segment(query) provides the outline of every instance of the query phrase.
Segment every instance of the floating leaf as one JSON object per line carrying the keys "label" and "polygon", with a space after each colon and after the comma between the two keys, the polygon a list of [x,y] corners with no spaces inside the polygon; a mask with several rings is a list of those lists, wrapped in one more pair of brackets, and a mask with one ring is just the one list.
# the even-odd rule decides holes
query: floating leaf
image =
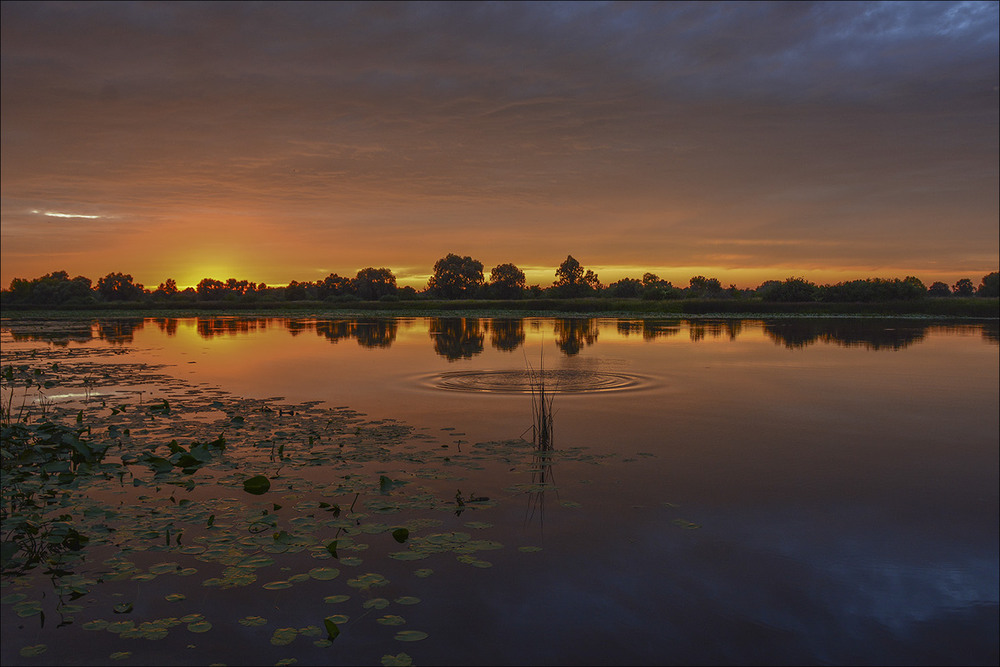
{"label": "floating leaf", "polygon": [[38,644],[21,648],[19,652],[22,657],[33,657],[44,653],[48,647],[44,644]]}
{"label": "floating leaf", "polygon": [[338,603],[346,601],[350,599],[350,596],[341,594],[342,595],[333,595],[325,597],[324,600],[325,603]]}
{"label": "floating leaf", "polygon": [[121,603],[113,607],[113,612],[117,614],[127,614],[133,612],[133,607],[132,603],[126,602],[125,603]]}
{"label": "floating leaf", "polygon": [[279,628],[274,631],[270,640],[270,644],[280,646],[289,644],[294,641],[298,634],[298,630],[295,628]]}
{"label": "floating leaf", "polygon": [[700,525],[683,519],[675,519],[672,523],[682,528],[687,529],[695,529],[700,528]]}
{"label": "floating leaf", "polygon": [[123,660],[132,656],[132,652],[126,651],[118,652],[110,654],[109,658],[113,660]]}
{"label": "floating leaf", "polygon": [[212,625],[209,621],[205,620],[194,622],[187,625],[188,630],[194,633],[203,633],[212,629]]}
{"label": "floating leaf", "polygon": [[243,484],[244,490],[248,493],[255,495],[261,495],[267,492],[270,488],[270,482],[268,478],[262,475],[258,475],[245,480]]}
{"label": "floating leaf", "polygon": [[95,619],[95,620],[85,623],[81,627],[86,630],[97,631],[104,630],[108,625],[108,621],[101,619]]}
{"label": "floating leaf", "polygon": [[399,543],[404,543],[408,539],[409,535],[409,531],[406,527],[402,527],[392,531],[392,535],[395,540]]}
{"label": "floating leaf", "polygon": [[396,655],[384,655],[381,660],[381,664],[385,667],[408,667],[412,665],[412,657],[405,653],[400,653]]}
{"label": "floating leaf", "polygon": [[165,563],[161,563],[151,566],[148,571],[154,574],[164,574],[177,571],[181,568],[176,562],[166,562]]}
{"label": "floating leaf", "polygon": [[177,602],[182,601],[186,599],[186,595],[179,593],[175,593],[173,594],[169,594],[165,596],[165,600],[171,602]]}
{"label": "floating leaf", "polygon": [[427,633],[421,631],[411,630],[397,632],[394,638],[399,641],[410,642],[423,640],[429,636]]}
{"label": "floating leaf", "polygon": [[363,603],[363,608],[368,609],[383,609],[389,606],[390,601],[384,598],[373,598]]}
{"label": "floating leaf", "polygon": [[258,616],[248,616],[239,620],[239,624],[249,627],[260,626],[264,625],[268,622],[265,618]]}
{"label": "floating leaf", "polygon": [[23,601],[14,605],[13,609],[18,616],[23,618],[33,616],[42,613],[42,606],[40,601]]}
{"label": "floating leaf", "polygon": [[267,583],[262,586],[264,589],[271,590],[278,590],[292,587],[294,585],[292,583],[286,580],[282,580],[280,581],[274,581]]}
{"label": "floating leaf", "polygon": [[420,603],[420,598],[412,596],[402,596],[394,600],[397,604],[406,605],[414,605]]}
{"label": "floating leaf", "polygon": [[382,575],[374,573],[368,573],[348,580],[347,584],[352,587],[364,590],[374,587],[380,587],[388,584],[389,580]]}
{"label": "floating leaf", "polygon": [[339,575],[339,570],[335,568],[323,567],[312,568],[308,573],[308,576],[314,579],[323,581],[327,580],[331,580],[335,578]]}
{"label": "floating leaf", "polygon": [[429,568],[424,568],[413,571],[417,577],[425,578],[429,577],[433,574],[433,570]]}
{"label": "floating leaf", "polygon": [[532,546],[522,546],[518,548],[519,551],[524,552],[535,552],[542,551],[542,547],[536,546]]}
{"label": "floating leaf", "polygon": [[335,617],[330,617],[324,618],[324,626],[327,632],[328,638],[330,641],[334,641],[340,634],[340,629],[335,621]]}
{"label": "floating leaf", "polygon": [[407,623],[403,617],[396,615],[386,615],[376,620],[377,623],[384,625],[392,626],[396,626],[401,625]]}

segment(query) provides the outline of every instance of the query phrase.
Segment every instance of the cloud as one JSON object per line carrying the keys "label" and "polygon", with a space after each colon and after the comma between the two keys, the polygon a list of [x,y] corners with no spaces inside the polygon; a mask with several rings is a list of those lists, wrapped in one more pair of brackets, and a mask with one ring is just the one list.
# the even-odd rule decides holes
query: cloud
{"label": "cloud", "polygon": [[[651,265],[683,260],[672,249],[698,240],[763,233],[823,244],[849,232],[865,242],[879,237],[933,239],[937,219],[959,219],[973,246],[995,246],[997,151],[998,12],[996,3],[7,3],[3,4],[3,201],[63,202],[51,210],[84,211],[113,200],[125,220],[264,219],[283,234],[340,243],[337,252],[368,257],[383,249],[401,265],[434,264],[436,248],[456,238],[516,253],[502,261],[540,262],[543,258],[524,251],[524,236],[545,240],[544,255],[564,254],[565,239],[584,234],[584,246],[607,248],[608,227],[618,230],[619,251]],[[900,252],[930,260],[919,242]],[[772,262],[795,259],[789,254],[771,254]]]}

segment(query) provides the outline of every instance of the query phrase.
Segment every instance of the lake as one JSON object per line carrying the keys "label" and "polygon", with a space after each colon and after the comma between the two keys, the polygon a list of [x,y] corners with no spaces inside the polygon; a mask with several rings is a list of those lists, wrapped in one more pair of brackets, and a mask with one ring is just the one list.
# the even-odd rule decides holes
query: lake
{"label": "lake", "polygon": [[[945,322],[920,319],[333,318],[215,317],[71,320],[2,320],[3,401],[13,413],[84,429],[83,439],[111,445],[99,466],[48,469],[61,486],[31,487],[34,522],[67,521],[87,540],[52,540],[36,564],[14,559],[20,570],[2,580],[3,664],[828,664],[997,664],[1000,549],[1000,332],[996,321]],[[540,446],[535,417],[542,385],[551,404],[551,446]],[[13,520],[5,514],[4,539],[10,543]],[[267,491],[246,480],[266,477]]]}

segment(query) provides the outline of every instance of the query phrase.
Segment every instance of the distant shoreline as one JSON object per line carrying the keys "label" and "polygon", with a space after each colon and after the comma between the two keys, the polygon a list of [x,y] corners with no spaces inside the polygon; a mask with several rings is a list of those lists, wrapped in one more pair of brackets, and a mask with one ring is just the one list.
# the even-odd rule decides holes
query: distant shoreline
{"label": "distant shoreline", "polygon": [[211,301],[178,304],[156,303],[106,303],[69,307],[62,307],[4,304],[0,316],[5,319],[116,317],[289,316],[343,316],[384,317],[400,316],[513,318],[526,317],[574,317],[704,318],[847,317],[892,317],[982,319],[1000,319],[1000,297],[947,297],[902,301],[841,303],[808,302],[801,303],[700,299],[657,301],[637,299],[584,298],[572,299],[351,301],[347,302],[307,301],[242,303]]}

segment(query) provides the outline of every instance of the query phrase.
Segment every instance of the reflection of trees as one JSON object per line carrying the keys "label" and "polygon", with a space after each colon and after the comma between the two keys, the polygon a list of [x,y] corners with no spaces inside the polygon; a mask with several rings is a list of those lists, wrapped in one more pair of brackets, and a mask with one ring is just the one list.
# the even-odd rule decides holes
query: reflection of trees
{"label": "reflection of trees", "polygon": [[511,351],[515,350],[523,344],[525,340],[525,336],[523,320],[519,319],[495,319],[490,322],[491,338],[491,345],[496,349],[503,351]]}
{"label": "reflection of trees", "polygon": [[210,318],[198,317],[196,324],[196,329],[199,336],[208,340],[219,335],[232,335],[252,333],[266,328],[266,320],[255,318],[224,317]]}
{"label": "reflection of trees", "polygon": [[617,329],[620,334],[627,337],[633,334],[641,334],[644,340],[653,340],[657,338],[677,335],[680,331],[680,325],[678,321],[647,320],[619,320],[617,323]]}
{"label": "reflection of trees", "polygon": [[554,333],[556,340],[556,344],[562,352],[568,356],[572,356],[579,353],[583,348],[596,342],[598,335],[597,321],[593,319],[556,319]]}
{"label": "reflection of trees", "polygon": [[41,327],[38,323],[25,323],[12,320],[4,325],[9,328],[13,341],[18,342],[44,342],[55,346],[66,347],[70,342],[83,343],[91,341],[94,337],[91,322],[76,322],[72,321],[60,322],[58,329],[49,330]]}
{"label": "reflection of trees", "polygon": [[742,324],[740,320],[730,319],[732,320],[724,320],[708,321],[694,320],[689,322],[689,334],[692,341],[702,340],[707,336],[714,338],[718,338],[724,335],[728,336],[731,340],[737,337],[741,329]]}
{"label": "reflection of trees", "polygon": [[332,343],[336,343],[353,335],[353,322],[346,320],[320,320],[315,323],[317,334],[324,337]]}
{"label": "reflection of trees", "polygon": [[858,320],[852,321],[782,320],[764,322],[764,332],[776,343],[791,349],[806,347],[818,341],[848,347],[862,347],[872,350],[882,350],[887,349],[898,350],[923,340],[930,324],[909,322],[892,322],[888,327],[885,321],[876,321]]}
{"label": "reflection of trees", "polygon": [[144,320],[140,318],[138,319],[121,319],[98,321],[96,329],[98,338],[113,344],[124,344],[133,342],[134,332],[143,328]]}
{"label": "reflection of trees", "polygon": [[381,319],[371,319],[373,320],[355,321],[354,326],[354,333],[357,338],[358,344],[367,348],[389,348],[395,340],[397,331],[397,324],[395,320]]}
{"label": "reflection of trees", "polygon": [[484,334],[480,327],[480,321],[475,318],[431,318],[429,332],[433,341],[435,352],[451,361],[463,358],[470,358],[483,352],[484,346]]}
{"label": "reflection of trees", "polygon": [[1000,325],[996,321],[982,324],[982,335],[985,340],[996,344],[1000,342]]}
{"label": "reflection of trees", "polygon": [[176,336],[178,325],[178,318],[154,318],[152,321],[156,324],[160,331],[169,337]]}

